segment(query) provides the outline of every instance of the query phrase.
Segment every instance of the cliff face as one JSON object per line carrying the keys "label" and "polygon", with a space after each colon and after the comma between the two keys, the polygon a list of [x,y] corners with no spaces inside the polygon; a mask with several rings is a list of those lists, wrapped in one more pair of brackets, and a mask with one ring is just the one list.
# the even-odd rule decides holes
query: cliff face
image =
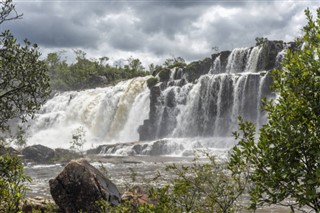
{"label": "cliff face", "polygon": [[272,98],[274,94],[269,90],[272,80],[269,74],[272,69],[277,68],[281,68],[281,63],[285,50],[289,45],[281,41],[267,41],[261,45],[249,48],[238,48],[231,51],[224,51],[219,53],[213,54],[211,58],[207,58],[201,61],[193,62],[182,68],[173,68],[157,74],[158,83],[150,86],[150,108],[149,117],[138,129],[140,140],[150,140],[167,137],[186,137],[231,136],[231,132],[235,130],[237,125],[237,118],[239,115],[255,123],[257,127],[261,126],[265,120],[265,115],[260,111],[261,97]]}

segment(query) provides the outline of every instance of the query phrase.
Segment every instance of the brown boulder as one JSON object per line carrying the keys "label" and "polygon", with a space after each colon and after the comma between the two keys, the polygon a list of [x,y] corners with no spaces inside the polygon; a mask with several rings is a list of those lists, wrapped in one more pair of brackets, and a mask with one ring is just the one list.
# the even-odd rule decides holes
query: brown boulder
{"label": "brown boulder", "polygon": [[72,161],[66,165],[64,169],[56,178],[49,181],[51,195],[56,203],[62,211],[70,213],[82,211],[85,212],[98,212],[99,209],[96,203],[98,200],[103,199],[109,202],[113,205],[118,205],[121,199],[121,196],[116,186],[108,179],[98,170],[91,165],[84,159],[81,159],[76,161]]}

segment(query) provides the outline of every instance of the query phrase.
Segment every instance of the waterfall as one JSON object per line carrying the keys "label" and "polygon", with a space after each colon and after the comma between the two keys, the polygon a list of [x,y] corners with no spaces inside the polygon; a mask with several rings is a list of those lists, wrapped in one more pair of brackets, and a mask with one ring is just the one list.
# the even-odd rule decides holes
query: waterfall
{"label": "waterfall", "polygon": [[[192,63],[192,66],[183,68],[171,68],[168,80],[160,82],[150,89],[147,86],[146,82],[150,77],[141,77],[119,82],[116,86],[79,91],[65,92],[57,94],[45,104],[37,114],[28,131],[28,144],[34,144],[38,143],[52,147],[68,147],[74,131],[81,126],[86,131],[86,140],[94,146],[104,143],[119,143],[119,150],[133,154],[160,153],[160,149],[165,153],[182,153],[186,154],[192,149],[204,148],[231,147],[234,142],[231,138],[232,134],[238,127],[238,115],[250,121],[260,128],[266,120],[266,114],[260,110],[262,97],[269,98],[274,97],[270,90],[272,79],[269,74],[270,67],[280,67],[285,51],[281,45],[268,44],[249,48],[237,48],[231,51],[224,51],[213,55],[212,60],[208,59]],[[140,139],[153,141],[142,145],[131,143],[131,148],[127,149],[123,147],[123,142],[134,142]],[[115,154],[115,150],[106,148],[106,152]]]}
{"label": "waterfall", "polygon": [[149,108],[149,90],[146,85],[146,80],[150,77],[140,77],[118,83],[116,86],[110,87],[93,89],[76,92],[65,92],[57,94],[45,104],[35,117],[28,132],[28,144],[35,144],[40,143],[52,147],[61,147],[68,148],[74,130],[82,126],[86,133],[86,139],[90,144],[112,141],[135,141],[139,139],[137,130],[144,120],[148,118]]}
{"label": "waterfall", "polygon": [[235,48],[231,53],[228,59],[227,69],[227,73],[236,73],[243,72],[245,67],[246,67],[246,63],[248,59],[250,56],[250,54],[249,54],[251,50],[250,48]]}
{"label": "waterfall", "polygon": [[[231,136],[233,131],[237,130],[238,115],[254,123],[259,127],[263,124],[265,114],[260,112],[261,104],[261,98],[270,96],[271,94],[269,87],[271,83],[268,77],[267,81],[267,71],[263,71],[258,70],[258,66],[264,59],[262,55],[265,51],[262,46],[258,46],[251,48],[236,48],[230,53],[225,62],[221,61],[221,55],[215,55],[209,73],[201,76],[195,83],[187,84],[189,89],[185,93],[173,92],[173,96],[171,91],[179,91],[177,88],[183,89],[185,86],[175,88],[171,86],[164,88],[159,97],[159,102],[156,108],[155,119],[151,122],[156,123],[156,134],[154,138],[173,137],[222,137]],[[175,99],[178,94],[184,97],[185,102],[180,102]],[[168,104],[168,96],[171,102],[175,104]],[[278,56],[274,60],[278,60]]]}

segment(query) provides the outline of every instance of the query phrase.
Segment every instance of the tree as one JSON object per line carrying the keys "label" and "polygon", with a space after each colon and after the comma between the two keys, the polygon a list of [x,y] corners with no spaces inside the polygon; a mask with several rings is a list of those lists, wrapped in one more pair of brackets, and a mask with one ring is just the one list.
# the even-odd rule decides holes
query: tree
{"label": "tree", "polygon": [[135,73],[139,72],[143,72],[145,69],[143,66],[141,61],[137,58],[130,57],[128,60],[128,65],[127,65],[129,70],[131,71],[129,72]]}
{"label": "tree", "polygon": [[15,6],[16,5],[12,4],[12,0],[5,0],[0,2],[1,11],[0,12],[0,26],[3,22],[16,19],[21,19],[23,15],[24,14],[18,14],[16,10],[15,11]]}
{"label": "tree", "polygon": [[182,67],[186,66],[186,64],[185,60],[181,57],[176,57],[172,56],[174,57],[165,60],[164,65],[166,67],[172,69],[170,68],[178,67]]}
{"label": "tree", "polygon": [[268,39],[263,37],[257,37],[255,38],[256,42],[256,46],[262,45],[268,41]]}
{"label": "tree", "polygon": [[260,130],[260,135],[255,143],[254,125],[240,119],[240,129],[243,134],[235,133],[236,138],[240,138],[239,144],[234,148],[231,159],[233,164],[251,167],[250,179],[253,183],[253,187],[250,190],[251,199],[252,203],[251,207],[255,209],[258,205],[269,204],[277,204],[289,206],[293,212],[294,209],[308,208],[316,212],[320,212],[320,104],[320,47],[320,7],[317,11],[317,19],[313,20],[312,16],[309,10],[305,11],[308,23],[304,28],[304,35],[299,44],[303,43],[302,48],[294,50],[288,49],[283,64],[283,70],[276,70],[272,72],[274,81],[274,90],[279,94],[279,98],[275,101],[264,101],[264,108],[268,114],[268,122]]}
{"label": "tree", "polygon": [[37,45],[32,45],[29,41],[25,40],[24,45],[20,45],[9,31],[6,31],[0,35],[0,100],[1,115],[0,113],[0,129],[4,130],[8,128],[7,122],[11,119],[19,117],[22,121],[26,121],[28,117],[32,116],[35,111],[38,110],[45,99],[50,93],[49,79],[47,75],[47,68],[43,61],[39,61],[40,54]]}
{"label": "tree", "polygon": [[[0,118],[0,131],[4,132],[9,129],[8,120],[19,117],[22,121],[26,121],[28,117],[32,116],[36,110],[38,110],[50,92],[49,78],[46,74],[47,70],[47,66],[43,62],[39,60],[40,54],[36,44],[32,45],[29,41],[25,40],[23,45],[20,45],[9,31],[5,31],[0,36],[0,107],[1,111]],[[14,155],[7,154],[0,156],[0,212],[18,212],[20,203],[26,189],[25,182],[31,179],[24,174],[23,165],[19,157]],[[0,3],[1,7],[0,16],[0,24],[6,21],[20,18],[23,16],[15,11],[15,6],[11,0],[5,0]],[[18,134],[17,139],[23,142],[23,136]]]}

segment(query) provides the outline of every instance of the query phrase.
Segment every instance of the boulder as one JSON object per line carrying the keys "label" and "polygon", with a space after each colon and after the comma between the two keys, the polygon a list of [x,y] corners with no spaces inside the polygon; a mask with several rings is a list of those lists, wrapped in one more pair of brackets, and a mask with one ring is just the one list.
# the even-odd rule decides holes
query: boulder
{"label": "boulder", "polygon": [[72,161],[66,165],[66,166],[63,170],[56,178],[49,181],[51,195],[55,202],[63,212],[76,213],[81,211],[86,212],[99,212],[99,206],[95,203],[99,200],[103,199],[107,201],[112,205],[119,205],[121,198],[121,196],[116,186],[108,179],[98,170],[87,162],[85,159],[79,159],[81,160]]}
{"label": "boulder", "polygon": [[27,147],[22,150],[22,155],[23,155],[25,159],[35,161],[33,162],[40,163],[47,163],[51,161],[54,157],[55,154],[53,149],[47,147],[42,145],[33,145]]}
{"label": "boulder", "polygon": [[19,155],[20,153],[18,151],[11,147],[7,147],[2,145],[0,145],[0,156],[5,155],[3,154],[15,155]]}
{"label": "boulder", "polygon": [[54,156],[55,161],[63,162],[70,161],[70,160],[80,158],[80,154],[76,153],[73,151],[67,149],[57,148],[54,151],[55,155]]}

